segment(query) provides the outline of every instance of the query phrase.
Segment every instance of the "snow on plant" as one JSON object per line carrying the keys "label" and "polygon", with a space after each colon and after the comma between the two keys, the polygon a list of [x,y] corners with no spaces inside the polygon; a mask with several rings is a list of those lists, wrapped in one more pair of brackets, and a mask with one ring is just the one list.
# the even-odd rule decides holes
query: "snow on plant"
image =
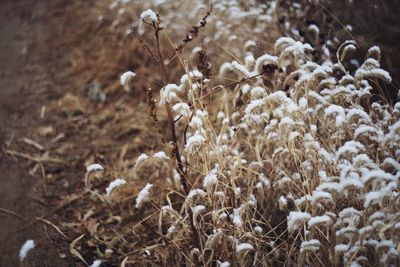
{"label": "snow on plant", "polygon": [[133,78],[137,75],[135,73],[131,71],[128,71],[124,73],[120,76],[120,83],[124,88],[128,92],[131,86]]}
{"label": "snow on plant", "polygon": [[[142,164],[155,159],[165,163],[171,170],[157,177],[161,181],[146,180],[147,184],[136,197],[136,208],[147,201],[153,184],[160,183],[167,194],[161,194],[151,207],[135,215],[141,219],[133,228],[139,225],[147,230],[140,242],[131,242],[137,251],[151,251],[145,258],[160,262],[171,262],[179,259],[180,265],[212,265],[229,261],[232,265],[261,266],[271,263],[294,265],[320,265],[329,260],[329,265],[356,265],[371,262],[383,265],[395,264],[399,259],[396,249],[400,241],[399,230],[400,126],[400,104],[369,103],[377,81],[390,82],[390,75],[380,67],[380,51],[376,46],[370,49],[360,67],[354,71],[346,70],[346,60],[358,49],[354,41],[345,42],[337,52],[335,61],[328,58],[329,47],[317,47],[290,37],[281,37],[276,40],[272,51],[252,50],[257,43],[249,40],[269,27],[272,18],[275,2],[259,6],[245,1],[217,1],[213,7],[218,16],[206,17],[210,31],[205,27],[205,38],[198,41],[210,45],[210,39],[225,43],[234,57],[228,60],[215,52],[212,64],[219,73],[217,78],[210,75],[200,66],[184,65],[179,76],[167,77],[172,61],[157,59],[163,81],[160,87],[159,105],[154,105],[154,109],[165,111],[164,119],[168,122],[171,140],[165,144],[172,152],[140,155],[132,165],[134,171]],[[183,15],[179,12],[167,12],[174,2],[166,0],[161,3],[141,3],[145,10],[153,4],[161,12],[144,11],[140,19],[157,33],[163,30],[158,23],[169,25],[177,33],[186,31],[183,25],[173,25],[173,21],[184,16],[189,20],[208,9],[202,2]],[[197,36],[200,28],[196,25],[185,37],[186,42],[175,46],[174,53]],[[254,27],[239,33],[245,19],[252,21]],[[325,54],[317,61],[311,60],[316,49]],[[315,35],[321,30],[315,24],[307,29]],[[121,241],[137,240],[137,232],[133,229],[130,238]],[[133,251],[121,246],[124,256]],[[139,254],[130,256],[135,260],[143,260]],[[152,56],[163,53],[163,49],[158,49]],[[232,258],[232,251],[236,251],[236,258]]]}
{"label": "snow on plant", "polygon": [[88,173],[90,173],[94,171],[103,171],[104,169],[105,168],[101,165],[97,163],[93,164],[91,164],[86,167],[87,174]]}
{"label": "snow on plant", "polygon": [[[209,47],[208,52],[211,55],[220,55],[220,49],[214,42],[230,44],[230,51],[236,55],[241,55],[244,50],[250,51],[255,49],[257,43],[254,39],[254,34],[260,34],[267,31],[271,35],[275,35],[276,31],[270,30],[275,27],[272,23],[275,9],[275,1],[271,1],[266,3],[258,3],[239,0],[231,1],[216,1],[213,5],[213,10],[214,16],[208,18],[207,23],[211,26],[204,29],[204,35],[209,37],[198,40],[198,46]],[[199,17],[205,13],[209,7],[209,2],[204,0],[196,1],[195,5],[190,1],[185,1],[181,2],[177,6],[176,1],[170,0],[139,0],[134,3],[115,0],[110,0],[110,10],[105,10],[102,15],[110,19],[112,29],[118,28],[124,35],[135,34],[142,36],[148,34],[144,27],[146,23],[151,24],[160,22],[158,16],[162,17],[162,23],[170,29],[169,33],[170,37],[177,37],[179,32],[180,33],[189,31],[187,25],[193,25],[197,22]],[[138,13],[140,23],[136,22],[132,24],[132,17],[138,17]],[[219,65],[225,60],[219,57],[215,59]],[[244,39],[245,46],[239,44]],[[185,21],[185,23],[173,23],[178,21]],[[192,53],[197,53],[194,48]],[[188,38],[193,38],[189,34]],[[251,23],[252,27],[247,26]]]}
{"label": "snow on plant", "polygon": [[93,261],[93,263],[89,266],[92,267],[100,267],[102,263],[102,261],[100,260],[97,260]]}
{"label": "snow on plant", "polygon": [[237,245],[236,248],[236,253],[238,253],[238,254],[244,251],[246,251],[253,250],[254,248],[251,244],[247,243],[241,243]]}
{"label": "snow on plant", "polygon": [[296,228],[298,228],[299,224],[301,227],[301,224],[306,222],[311,219],[311,215],[307,212],[290,212],[287,219],[287,223],[289,232],[292,232],[296,230]]}
{"label": "snow on plant", "polygon": [[173,111],[178,115],[184,117],[182,118],[186,118],[190,117],[191,114],[189,105],[185,103],[178,103],[173,106]]}
{"label": "snow on plant", "polygon": [[113,190],[116,188],[126,184],[126,180],[119,178],[117,179],[116,179],[110,183],[108,187],[106,189],[107,196],[110,196]]}
{"label": "snow on plant", "polygon": [[160,151],[156,153],[152,156],[155,158],[165,159],[169,159],[169,158],[165,153],[164,151]]}
{"label": "snow on plant", "polygon": [[210,173],[205,176],[203,183],[203,187],[206,188],[207,188],[218,183],[218,179],[217,174],[218,173],[217,169],[214,169],[210,171]]}
{"label": "snow on plant", "polygon": [[142,204],[148,200],[150,194],[150,190],[153,186],[152,184],[148,183],[147,183],[145,187],[139,192],[137,197],[136,200],[136,208],[139,208]]}
{"label": "snow on plant", "polygon": [[140,154],[138,158],[137,158],[135,162],[135,166],[136,166],[141,162],[142,162],[150,157],[144,153],[143,153],[141,154]]}
{"label": "snow on plant", "polygon": [[[380,50],[378,47],[374,46],[368,51],[368,57],[361,66],[362,67],[358,68],[354,75],[354,79],[360,80],[366,78],[378,78],[390,83],[392,79],[389,73],[386,71],[380,68],[380,62],[379,64],[380,56]],[[375,56],[376,58],[372,57]]]}
{"label": "snow on plant", "polygon": [[[277,88],[272,92],[264,86],[261,76],[237,86],[242,92],[232,97],[246,103],[241,116],[233,112],[229,118],[225,112],[218,112],[218,118],[223,124],[214,126],[211,135],[208,117],[197,116],[196,107],[188,129],[186,148],[193,147],[189,152],[192,161],[207,162],[208,169],[212,163],[220,166],[204,176],[203,186],[207,189],[212,185],[216,197],[222,193],[226,197],[230,189],[238,203],[228,212],[229,218],[217,210],[227,207],[225,201],[220,202],[215,199],[198,198],[192,203],[194,211],[214,209],[218,215],[216,219],[224,221],[228,218],[239,232],[236,237],[253,240],[248,228],[256,229],[253,211],[264,213],[287,211],[287,227],[290,237],[302,240],[296,247],[302,256],[301,260],[310,261],[315,254],[322,258],[326,250],[327,240],[319,231],[332,231],[336,243],[335,262],[357,262],[368,256],[367,251],[359,244],[364,240],[381,240],[376,232],[389,222],[372,223],[361,218],[355,208],[364,209],[363,213],[370,214],[377,209],[384,209],[392,221],[395,217],[390,203],[396,203],[399,173],[393,157],[398,156],[398,146],[388,140],[397,139],[399,116],[392,118],[389,106],[372,109],[368,111],[360,98],[368,99],[371,75],[363,76],[345,71],[344,77],[335,79],[332,75],[339,65],[327,62],[320,65],[306,60],[311,47],[286,37],[278,40],[274,46],[278,56],[262,55],[249,69],[235,61],[225,64],[220,71],[221,76],[232,70],[239,79],[246,79],[263,71],[266,65],[275,64],[284,69],[286,76],[276,83]],[[260,170],[262,166],[267,169],[269,179],[261,174],[259,183],[251,182],[254,170]],[[394,173],[387,173],[378,162],[388,157],[386,165],[391,167]],[[381,263],[392,262],[394,253],[389,249]],[[384,114],[383,120],[372,120],[375,111]],[[391,240],[396,239],[394,231],[387,231],[385,236]],[[265,203],[267,199],[274,201],[279,210]],[[266,196],[259,191],[271,191],[277,197]],[[241,148],[241,139],[254,149]],[[287,93],[280,90],[279,83],[289,87]],[[251,244],[235,246],[255,249]],[[378,148],[382,151],[378,158],[374,151]],[[223,177],[228,177],[231,190]],[[229,150],[223,149],[224,144],[229,144]],[[240,168],[246,175],[238,175]],[[231,132],[232,127],[236,127],[236,132]],[[376,69],[375,73],[385,73]],[[202,226],[196,221],[197,228]],[[388,81],[387,77],[378,77]]]}
{"label": "snow on plant", "polygon": [[300,252],[302,252],[309,251],[314,252],[318,251],[321,245],[320,241],[315,239],[314,239],[307,241],[303,241],[301,244],[300,248]]}
{"label": "snow on plant", "polygon": [[141,13],[140,17],[143,22],[151,23],[152,22],[157,22],[157,15],[153,10],[149,9]]}
{"label": "snow on plant", "polygon": [[200,147],[206,140],[202,135],[198,134],[194,134],[188,138],[187,144],[185,146],[185,150],[190,153],[194,153],[196,149]]}
{"label": "snow on plant", "polygon": [[23,245],[20,250],[19,253],[19,257],[21,262],[25,259],[31,249],[32,250],[35,246],[35,244],[34,240],[27,240]]}
{"label": "snow on plant", "polygon": [[221,262],[219,266],[222,267],[230,267],[231,266],[229,262],[225,261],[226,262]]}

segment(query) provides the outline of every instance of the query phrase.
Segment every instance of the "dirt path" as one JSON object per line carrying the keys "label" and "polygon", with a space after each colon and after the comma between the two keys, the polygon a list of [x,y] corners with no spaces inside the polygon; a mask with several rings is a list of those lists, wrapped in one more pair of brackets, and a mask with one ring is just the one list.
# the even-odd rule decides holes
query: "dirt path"
{"label": "dirt path", "polygon": [[[46,76],[43,64],[36,59],[44,54],[36,53],[37,41],[46,38],[54,29],[55,25],[47,23],[42,18],[46,11],[47,5],[46,1],[16,1],[6,0],[0,2],[0,126],[0,147],[4,149],[14,142],[18,142],[21,135],[28,130],[30,125],[35,124],[40,115],[40,101],[35,101],[31,96],[32,91],[38,90]],[[38,179],[28,174],[26,166],[27,162],[23,160],[6,156],[3,149],[0,155],[0,206],[1,210],[0,215],[0,266],[20,266],[18,255],[21,245],[28,239],[34,239],[37,245],[26,260],[28,266],[68,266],[58,256],[55,250],[49,243],[43,230],[43,224],[30,224],[36,217],[41,216],[46,212],[46,208],[37,201],[40,197],[37,191]],[[14,213],[23,216],[20,218],[10,213]]]}
{"label": "dirt path", "polygon": [[[0,266],[20,266],[18,254],[22,244],[28,239],[34,239],[37,245],[25,261],[27,266],[85,266],[80,259],[69,253],[67,246],[82,233],[88,233],[86,227],[70,228],[64,224],[80,225],[83,215],[76,211],[80,201],[69,202],[70,196],[82,193],[86,161],[106,162],[109,158],[109,164],[119,158],[121,147],[125,149],[124,155],[136,155],[145,148],[143,140],[155,135],[136,124],[139,120],[153,126],[152,122],[143,118],[142,110],[146,110],[146,105],[134,103],[143,102],[136,94],[134,99],[120,88],[117,75],[124,70],[137,67],[130,65],[130,56],[135,50],[136,44],[120,42],[117,35],[107,35],[107,26],[97,20],[96,1],[40,0],[5,0],[0,2],[0,184],[0,196]],[[99,103],[88,99],[85,88],[95,80],[108,92],[109,103]],[[65,232],[62,237],[48,224],[33,222],[41,215]],[[54,157],[63,163],[41,161],[42,166],[29,157]],[[83,255],[89,265],[98,257],[90,252]],[[42,150],[23,141],[26,137],[43,146]],[[41,128],[51,129],[51,133],[43,135],[39,133]],[[113,111],[121,107],[125,108],[125,114]],[[65,262],[59,258],[58,252],[65,254]],[[118,53],[121,47],[129,47]]]}

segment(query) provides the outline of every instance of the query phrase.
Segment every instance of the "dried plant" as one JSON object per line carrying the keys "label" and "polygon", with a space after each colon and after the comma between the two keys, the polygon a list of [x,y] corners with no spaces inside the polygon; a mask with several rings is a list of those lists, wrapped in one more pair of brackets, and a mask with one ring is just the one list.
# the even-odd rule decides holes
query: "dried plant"
{"label": "dried plant", "polygon": [[[371,46],[358,68],[349,67],[353,55],[361,50],[354,40],[340,42],[333,33],[322,36],[320,28],[312,21],[308,21],[305,34],[291,26],[289,16],[303,19],[307,11],[303,2],[289,6],[284,20],[279,11],[285,4],[276,0],[264,5],[255,1],[219,1],[212,8],[202,3],[195,6],[190,14],[169,11],[180,10],[175,1],[139,1],[144,11],[152,2],[159,12],[149,9],[140,14],[140,22],[129,28],[128,35],[137,35],[143,50],[158,68],[151,72],[159,87],[146,91],[150,114],[165,151],[142,151],[120,166],[108,167],[103,175],[94,176],[103,169],[95,165],[88,169],[86,189],[87,201],[99,206],[93,223],[82,219],[80,231],[87,235],[85,242],[98,252],[91,260],[101,260],[111,265],[224,266],[256,266],[287,265],[330,266],[397,265],[400,259],[397,252],[399,244],[400,110],[400,104],[390,105],[382,101],[371,103],[373,89],[380,83],[391,83],[391,75],[380,67],[380,48]],[[272,31],[268,41],[254,35],[277,26],[288,36],[278,38],[278,30]],[[124,8],[129,15],[130,5],[125,1],[113,1],[109,9]],[[192,27],[188,30],[176,20],[186,18]],[[130,77],[130,82],[141,78],[138,72]],[[121,18],[112,26],[117,28],[124,23]],[[158,104],[154,92],[160,89]],[[126,180],[116,180],[109,177],[121,177]],[[199,46],[189,51],[190,44]],[[128,80],[120,78],[125,87]],[[108,188],[104,183],[113,180]],[[203,11],[200,22],[195,22]]]}

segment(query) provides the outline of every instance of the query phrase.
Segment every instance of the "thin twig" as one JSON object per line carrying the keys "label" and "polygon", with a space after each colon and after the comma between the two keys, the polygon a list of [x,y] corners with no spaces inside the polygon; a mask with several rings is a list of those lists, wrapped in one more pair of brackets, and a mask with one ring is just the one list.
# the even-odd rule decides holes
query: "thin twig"
{"label": "thin twig", "polygon": [[26,222],[29,222],[26,218],[19,214],[13,211],[3,208],[0,207],[0,211],[7,214],[12,215]]}
{"label": "thin twig", "polygon": [[148,53],[152,56],[154,60],[158,63],[158,60],[151,50],[147,43],[145,43],[142,39],[138,38],[137,39],[144,47]]}
{"label": "thin twig", "polygon": [[258,74],[245,78],[244,78],[239,81],[235,82],[225,85],[220,85],[213,88],[210,93],[206,94],[207,95],[202,96],[200,100],[202,100],[207,97],[215,93],[224,88],[227,88],[232,87],[245,82],[253,78],[259,77],[260,76],[266,73],[264,72]]}
{"label": "thin twig", "polygon": [[176,134],[175,125],[171,108],[168,102],[166,104],[166,108],[168,116],[169,120],[170,128],[171,128],[172,140],[174,147],[174,152],[178,165],[178,169],[180,173],[180,175],[182,179],[182,183],[185,193],[188,194],[189,192],[188,185],[188,181],[186,176],[184,172],[183,166],[180,155],[179,149],[177,143],[177,138]]}
{"label": "thin twig", "polygon": [[36,162],[42,162],[61,163],[65,163],[65,161],[55,158],[40,156],[32,156],[26,153],[24,153],[8,149],[3,149],[4,152],[12,156],[16,156],[29,160]]}
{"label": "thin twig", "polygon": [[147,91],[148,101],[149,109],[149,113],[152,118],[158,133],[159,133],[160,136],[163,143],[165,143],[165,139],[162,133],[159,121],[157,114],[157,109],[156,105],[157,101],[154,99],[153,98],[153,93],[151,88],[150,87]]}
{"label": "thin twig", "polygon": [[175,48],[174,53],[170,58],[168,62],[168,64],[172,62],[183,50],[187,44],[193,40],[198,36],[200,29],[205,27],[207,18],[209,17],[212,11],[213,7],[212,3],[209,9],[206,14],[200,21],[198,25],[192,26],[192,28],[186,36],[179,45]]}
{"label": "thin twig", "polygon": [[[189,192],[188,184],[188,180],[184,173],[183,166],[181,159],[178,145],[176,132],[174,120],[172,110],[170,104],[166,101],[165,105],[172,137],[172,141],[174,146],[174,155],[177,161],[178,165],[178,169],[181,177],[182,185],[186,194],[190,193]],[[158,62],[160,66],[161,76],[162,76],[163,86],[165,86],[167,82],[167,78],[166,73],[167,71],[160,45],[160,38],[159,33],[164,29],[160,25],[160,20],[158,20],[157,23],[153,22],[152,26],[155,31],[156,45],[156,49],[158,57]]]}
{"label": "thin twig", "polygon": [[39,217],[36,217],[37,221],[40,221],[51,226],[66,240],[68,240],[68,237],[58,228],[60,227],[58,227],[51,222],[43,218]]}

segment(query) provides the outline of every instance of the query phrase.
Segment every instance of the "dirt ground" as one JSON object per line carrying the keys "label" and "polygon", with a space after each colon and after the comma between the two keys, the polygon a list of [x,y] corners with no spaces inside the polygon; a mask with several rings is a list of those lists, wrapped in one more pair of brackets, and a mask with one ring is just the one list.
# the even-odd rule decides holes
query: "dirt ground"
{"label": "dirt ground", "polygon": [[[48,83],[48,72],[44,60],[47,56],[46,49],[42,46],[55,30],[56,25],[47,22],[43,17],[47,10],[49,1],[17,1],[5,0],[0,2],[0,126],[0,145],[3,149],[15,142],[19,142],[22,136],[27,136],[33,124],[40,119],[40,101],[34,91],[39,90]],[[68,266],[66,262],[59,258],[54,248],[47,240],[43,224],[35,223],[35,218],[39,217],[46,213],[51,208],[42,204],[38,187],[40,180],[36,177],[29,174],[26,160],[8,155],[3,150],[0,154],[0,186],[1,190],[0,199],[0,251],[0,266],[19,266],[19,249],[27,239],[34,239],[38,247],[28,259],[29,266]]]}

